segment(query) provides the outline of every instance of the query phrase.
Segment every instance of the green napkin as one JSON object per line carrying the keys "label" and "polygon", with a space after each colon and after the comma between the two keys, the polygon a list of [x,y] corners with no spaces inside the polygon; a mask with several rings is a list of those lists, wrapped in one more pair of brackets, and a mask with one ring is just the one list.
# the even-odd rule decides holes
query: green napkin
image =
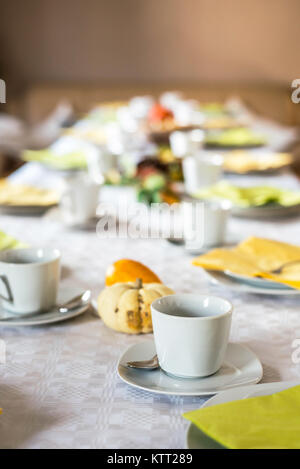
{"label": "green napkin", "polygon": [[0,231],[0,251],[3,250],[14,249],[26,247],[26,245],[17,240],[3,232]]}
{"label": "green napkin", "polygon": [[236,206],[241,207],[262,206],[273,203],[286,207],[300,204],[300,192],[291,191],[269,186],[237,187],[225,181],[221,181],[215,185],[197,192],[194,196],[201,199],[226,199],[231,201]]}
{"label": "green napkin", "polygon": [[204,113],[206,115],[210,117],[212,116],[216,117],[227,116],[229,115],[225,107],[222,103],[212,102],[210,103],[202,103],[199,107],[200,111]]}
{"label": "green napkin", "polygon": [[34,150],[27,150],[23,152],[23,159],[26,161],[37,161],[54,168],[55,169],[65,170],[76,169],[85,169],[87,165],[86,160],[84,153],[80,151],[67,153],[68,154],[58,155],[50,150],[45,149],[36,151]]}
{"label": "green napkin", "polygon": [[246,128],[237,128],[225,130],[221,132],[214,132],[210,134],[205,138],[205,142],[207,145],[227,147],[252,146],[261,146],[266,144],[266,139],[262,136],[257,134],[250,129]]}
{"label": "green napkin", "polygon": [[300,449],[300,385],[272,395],[241,400],[218,405],[201,409],[184,414],[184,417],[192,422],[202,431],[210,437],[224,446],[231,449]]}

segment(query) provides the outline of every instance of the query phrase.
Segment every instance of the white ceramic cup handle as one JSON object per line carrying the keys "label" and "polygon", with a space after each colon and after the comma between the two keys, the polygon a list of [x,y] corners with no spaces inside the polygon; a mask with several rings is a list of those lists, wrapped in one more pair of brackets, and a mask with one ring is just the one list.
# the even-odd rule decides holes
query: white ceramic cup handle
{"label": "white ceramic cup handle", "polygon": [[0,298],[11,303],[13,303],[13,297],[12,293],[7,277],[4,275],[0,275],[0,280],[3,284],[6,290],[7,296],[8,297],[6,297],[0,293]]}

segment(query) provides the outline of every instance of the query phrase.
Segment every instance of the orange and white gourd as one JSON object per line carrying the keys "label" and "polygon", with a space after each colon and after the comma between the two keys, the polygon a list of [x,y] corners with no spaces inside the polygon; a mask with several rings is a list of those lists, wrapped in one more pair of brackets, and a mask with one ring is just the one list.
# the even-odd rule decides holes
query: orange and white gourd
{"label": "orange and white gourd", "polygon": [[104,323],[110,328],[119,332],[134,334],[148,333],[152,332],[151,303],[158,298],[175,293],[171,289],[161,283],[143,283],[141,279],[137,279],[136,282],[129,282],[117,283],[104,289],[101,293],[98,299],[98,312]]}

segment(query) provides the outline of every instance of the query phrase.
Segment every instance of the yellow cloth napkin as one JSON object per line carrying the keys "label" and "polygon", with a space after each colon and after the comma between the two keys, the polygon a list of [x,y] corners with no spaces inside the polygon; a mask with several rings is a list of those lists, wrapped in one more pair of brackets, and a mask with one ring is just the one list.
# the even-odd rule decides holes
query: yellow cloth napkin
{"label": "yellow cloth napkin", "polygon": [[0,251],[4,250],[13,249],[23,248],[27,247],[27,245],[17,240],[11,236],[5,233],[0,231]]}
{"label": "yellow cloth napkin", "polygon": [[[285,284],[300,290],[300,247],[268,239],[254,237],[250,237],[233,249],[215,249],[194,259],[193,265],[202,267],[208,270],[229,271],[233,273],[250,277],[260,276],[276,282]],[[299,262],[292,265],[287,265],[283,270],[281,274],[273,274],[269,272],[278,268],[291,261],[299,261]]]}
{"label": "yellow cloth napkin", "polygon": [[210,437],[224,446],[231,449],[300,449],[300,385],[272,395],[241,400],[218,405],[201,409],[184,414],[184,417],[192,422],[202,431]]}
{"label": "yellow cloth napkin", "polygon": [[48,149],[43,150],[27,150],[23,152],[22,156],[25,161],[37,161],[51,167],[62,170],[77,169],[85,169],[87,165],[86,160],[85,154],[81,151],[67,153],[63,155],[59,155]]}
{"label": "yellow cloth napkin", "polygon": [[235,150],[235,151],[228,153],[224,155],[224,168],[228,171],[235,172],[241,174],[253,171],[261,171],[277,169],[288,165],[293,162],[293,158],[291,154],[285,153],[263,153],[258,154],[252,153],[248,151],[242,150]]}

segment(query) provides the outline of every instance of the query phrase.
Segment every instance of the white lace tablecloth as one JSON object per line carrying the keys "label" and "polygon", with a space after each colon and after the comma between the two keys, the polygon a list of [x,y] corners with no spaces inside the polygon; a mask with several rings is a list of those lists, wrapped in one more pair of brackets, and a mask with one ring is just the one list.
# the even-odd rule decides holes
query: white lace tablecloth
{"label": "white lace tablecloth", "polygon": [[[34,328],[0,328],[0,337],[7,344],[7,360],[5,365],[0,365],[0,406],[4,411],[0,419],[0,448],[184,448],[187,424],[182,417],[183,412],[200,407],[204,399],[161,396],[134,389],[120,381],[116,373],[117,358],[130,345],[138,341],[151,340],[151,336],[133,337],[116,333],[106,328],[99,319],[88,313],[80,318],[56,325]],[[95,298],[103,287],[106,268],[114,260],[125,257],[139,260],[152,268],[164,282],[178,292],[195,292],[223,295],[234,303],[234,313],[231,340],[248,346],[260,357],[264,369],[264,382],[296,379],[300,378],[300,366],[292,362],[292,343],[300,337],[300,298],[263,296],[240,294],[209,284],[204,273],[191,265],[191,257],[180,248],[161,240],[109,240],[97,237],[96,232],[69,231],[52,218],[29,218],[0,216],[0,229],[32,245],[54,246],[62,250],[65,284],[92,289]],[[283,220],[276,222],[261,222],[232,219],[230,230],[238,240],[251,235],[264,236],[295,243],[300,241],[300,219]],[[14,176],[14,180],[29,180],[31,175],[42,181],[34,165],[28,165]],[[281,179],[288,185],[298,185],[289,174]],[[45,172],[43,183],[47,184],[47,177]]]}

